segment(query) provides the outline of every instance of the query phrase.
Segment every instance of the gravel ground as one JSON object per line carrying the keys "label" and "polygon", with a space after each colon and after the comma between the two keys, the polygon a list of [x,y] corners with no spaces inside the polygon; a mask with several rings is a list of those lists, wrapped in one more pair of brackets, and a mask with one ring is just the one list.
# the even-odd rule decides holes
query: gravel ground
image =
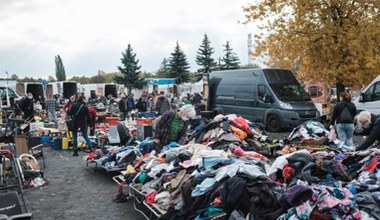
{"label": "gravel ground", "polygon": [[[118,185],[111,178],[119,173],[107,172],[102,168],[94,168],[94,164],[90,164],[89,168],[86,168],[86,163],[82,158],[87,153],[81,152],[79,157],[73,157],[71,151],[60,151],[49,148],[44,148],[46,167],[44,170],[45,179],[50,183],[46,186],[35,188],[29,188],[24,191],[32,213],[37,220],[62,219],[131,219],[135,220],[145,219],[139,212],[135,211],[131,200],[124,203],[116,203],[112,201],[116,196]],[[286,136],[290,133],[269,133],[269,137],[278,138]],[[355,135],[354,140],[355,145],[362,143],[363,137]]]}

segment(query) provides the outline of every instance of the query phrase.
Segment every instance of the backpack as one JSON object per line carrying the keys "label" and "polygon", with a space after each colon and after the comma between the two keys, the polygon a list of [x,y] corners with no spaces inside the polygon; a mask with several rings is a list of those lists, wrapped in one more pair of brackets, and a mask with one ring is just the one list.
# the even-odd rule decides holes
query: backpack
{"label": "backpack", "polygon": [[340,121],[344,123],[351,123],[353,122],[353,118],[347,106],[345,106],[342,111],[340,115]]}

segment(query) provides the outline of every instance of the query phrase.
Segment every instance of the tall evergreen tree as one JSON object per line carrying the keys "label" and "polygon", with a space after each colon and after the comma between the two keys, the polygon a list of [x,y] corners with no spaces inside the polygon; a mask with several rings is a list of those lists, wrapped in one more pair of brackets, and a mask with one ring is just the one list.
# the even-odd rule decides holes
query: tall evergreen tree
{"label": "tall evergreen tree", "polygon": [[221,66],[220,64],[220,69],[223,70],[239,69],[240,67],[240,61],[238,57],[233,51],[229,44],[229,42],[228,40],[224,46],[223,44],[224,48],[223,51],[225,52],[224,57],[223,55]]}
{"label": "tall evergreen tree", "polygon": [[169,59],[169,75],[170,77],[175,78],[177,84],[181,84],[190,81],[190,76],[189,69],[190,67],[185,54],[184,53],[181,49],[178,42],[177,42],[173,53],[171,53],[171,57]]}
{"label": "tall evergreen tree", "polygon": [[65,69],[63,65],[63,63],[61,58],[58,54],[57,56],[55,56],[56,71],[56,75],[57,81],[64,81],[66,80],[66,76]]}
{"label": "tall evergreen tree", "polygon": [[118,77],[118,75],[113,77],[113,81],[120,84],[124,84],[128,91],[128,95],[132,90],[134,88],[138,89],[142,89],[142,88],[145,83],[144,78],[141,78],[140,75],[141,71],[140,70],[141,66],[138,65],[139,61],[140,60],[136,59],[136,54],[134,53],[132,48],[130,44],[128,44],[128,46],[124,53],[123,51],[121,61],[123,65],[124,66],[120,66],[116,67],[118,68],[122,75]]}
{"label": "tall evergreen tree", "polygon": [[161,64],[160,68],[157,72],[157,76],[160,77],[164,77],[162,78],[169,76],[170,69],[169,64],[169,62],[167,58],[164,58]]}
{"label": "tall evergreen tree", "polygon": [[196,57],[196,63],[202,67],[196,71],[200,74],[198,74],[198,80],[201,78],[203,73],[208,73],[217,68],[217,62],[211,57],[214,53],[214,48],[211,47],[211,43],[208,38],[207,34],[205,34],[199,49],[198,49]]}

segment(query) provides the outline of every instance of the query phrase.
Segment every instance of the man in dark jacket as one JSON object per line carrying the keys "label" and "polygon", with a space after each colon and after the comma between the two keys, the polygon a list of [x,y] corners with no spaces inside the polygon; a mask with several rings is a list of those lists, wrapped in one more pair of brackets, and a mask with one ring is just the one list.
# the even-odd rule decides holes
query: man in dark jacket
{"label": "man in dark jacket", "polygon": [[160,95],[157,99],[157,100],[155,104],[155,110],[159,116],[170,110],[170,103],[168,99],[164,96],[164,92],[162,91],[160,91]]}
{"label": "man in dark jacket", "polygon": [[29,92],[28,92],[26,97],[25,97],[21,100],[20,101],[19,108],[20,106],[21,111],[23,111],[24,115],[23,119],[30,119],[34,114],[34,107],[33,94]]}
{"label": "man in dark jacket", "polygon": [[193,105],[183,105],[180,110],[175,112],[171,111],[168,111],[162,115],[154,125],[154,140],[158,147],[159,145],[159,150],[164,146],[172,142],[176,142],[181,145],[186,143],[187,130],[189,123],[189,119],[195,116],[195,111]]}
{"label": "man in dark jacket", "polygon": [[124,94],[123,95],[122,93],[121,98],[119,101],[119,109],[121,116],[121,121],[125,121],[126,117],[128,113],[127,103],[126,102],[126,98]]}
{"label": "man in dark jacket", "polygon": [[73,144],[74,152],[73,156],[78,156],[78,130],[82,131],[82,135],[90,149],[92,148],[92,143],[88,136],[88,127],[90,127],[92,123],[90,114],[87,106],[85,102],[86,99],[84,95],[81,95],[78,99],[72,106],[69,110],[68,114],[74,119],[74,128],[72,132],[73,134]]}
{"label": "man in dark jacket", "polygon": [[365,150],[368,148],[377,140],[380,142],[380,115],[374,115],[367,111],[361,111],[357,117],[357,122],[359,126],[365,127],[369,127],[371,131],[370,130],[370,134],[363,143],[356,148],[356,150]]}
{"label": "man in dark jacket", "polygon": [[129,120],[129,114],[130,114],[133,121],[135,119],[135,115],[134,112],[133,112],[136,107],[134,98],[134,94],[132,93],[130,93],[127,98],[127,102],[126,100],[127,105],[127,109],[128,113],[127,117]]}

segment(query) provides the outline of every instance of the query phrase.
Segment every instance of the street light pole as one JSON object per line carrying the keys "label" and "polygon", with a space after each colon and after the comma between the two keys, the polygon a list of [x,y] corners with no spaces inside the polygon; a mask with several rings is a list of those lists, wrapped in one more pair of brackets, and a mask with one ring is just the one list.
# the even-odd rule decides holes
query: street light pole
{"label": "street light pole", "polygon": [[9,75],[7,71],[5,71],[7,75],[7,86],[8,84],[8,79]]}

